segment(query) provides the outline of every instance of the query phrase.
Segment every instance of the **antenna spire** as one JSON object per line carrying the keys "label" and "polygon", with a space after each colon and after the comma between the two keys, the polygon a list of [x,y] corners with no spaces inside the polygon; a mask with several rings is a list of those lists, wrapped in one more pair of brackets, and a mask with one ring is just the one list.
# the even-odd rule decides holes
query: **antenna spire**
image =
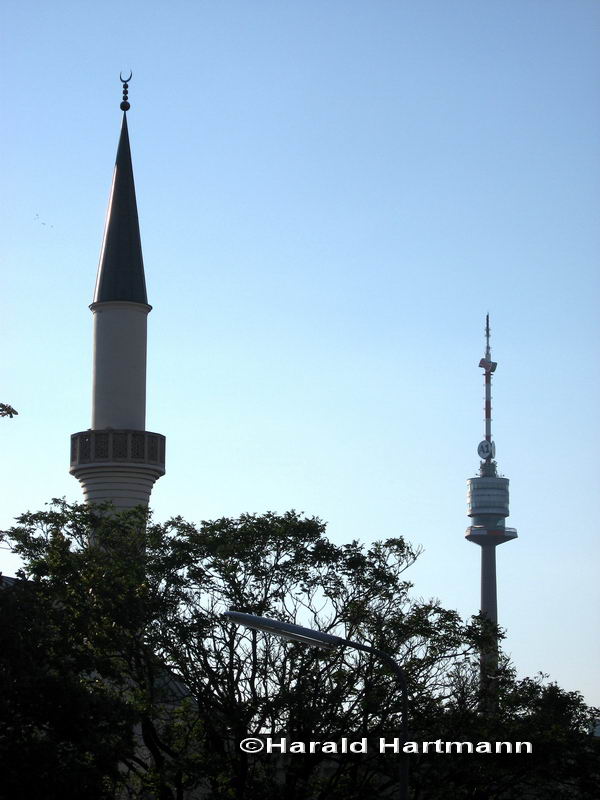
{"label": "antenna spire", "polygon": [[120,109],[125,112],[130,109],[130,104],[128,101],[128,83],[132,77],[132,72],[130,69],[130,76],[124,79],[122,76],[122,71],[120,74],[120,79],[122,83],[123,95],[123,99],[120,105]]}
{"label": "antenna spire", "polygon": [[491,425],[491,390],[492,374],[495,370],[498,363],[491,360],[490,335],[489,312],[486,316],[485,336],[486,340],[485,357],[479,361],[479,367],[484,368],[485,402],[485,439],[478,445],[478,454],[483,461],[481,466],[482,474],[495,474],[495,464],[492,459],[495,457],[495,446],[492,440]]}

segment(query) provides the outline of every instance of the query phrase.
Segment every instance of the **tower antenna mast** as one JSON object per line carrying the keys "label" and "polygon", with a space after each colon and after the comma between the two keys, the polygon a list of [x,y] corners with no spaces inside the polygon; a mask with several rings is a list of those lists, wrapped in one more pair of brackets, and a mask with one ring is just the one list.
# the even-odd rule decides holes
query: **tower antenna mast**
{"label": "tower antenna mast", "polygon": [[492,375],[495,371],[498,363],[491,360],[490,335],[489,312],[486,316],[486,325],[485,329],[486,345],[484,358],[480,360],[479,364],[484,370],[485,400],[484,410],[485,414],[485,440],[479,444],[478,451],[480,456],[486,463],[491,465],[492,461],[495,456],[495,445],[492,440],[491,425],[492,420],[491,413],[491,395]]}

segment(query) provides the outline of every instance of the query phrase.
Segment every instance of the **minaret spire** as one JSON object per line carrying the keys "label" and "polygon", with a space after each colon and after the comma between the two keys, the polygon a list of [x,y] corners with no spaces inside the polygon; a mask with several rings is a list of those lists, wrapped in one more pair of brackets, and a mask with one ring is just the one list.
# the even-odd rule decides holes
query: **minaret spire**
{"label": "minaret spire", "polygon": [[164,474],[165,436],[145,431],[147,317],[152,308],[148,306],[126,112],[130,109],[127,90],[132,74],[126,79],[120,76],[123,87],[123,99],[120,105],[123,115],[93,302],[90,307],[94,316],[92,428],[71,436],[71,473],[82,483],[86,500],[91,503],[111,502],[119,509],[147,504],[154,482]]}
{"label": "minaret spire", "polygon": [[93,303],[111,301],[126,301],[147,304],[147,297],[135,189],[126,112],[130,107],[128,100],[128,81],[131,76],[126,81],[121,78],[123,85],[123,100],[120,105],[123,114],[120,136],[115,164]]}
{"label": "minaret spire", "polygon": [[[485,332],[486,341],[485,356],[479,361],[479,367],[484,369],[485,402],[485,437],[478,445],[477,451],[481,460],[479,477],[468,479],[468,515],[472,520],[471,526],[467,529],[466,539],[481,546],[481,614],[497,625],[497,600],[495,547],[518,537],[516,529],[505,527],[505,518],[509,516],[509,479],[498,476],[495,459],[495,445],[492,439],[491,424],[491,391],[492,375],[498,366],[491,359],[489,314],[487,314]],[[490,648],[481,654],[481,665],[482,683],[489,687],[498,666],[498,650],[497,641]]]}

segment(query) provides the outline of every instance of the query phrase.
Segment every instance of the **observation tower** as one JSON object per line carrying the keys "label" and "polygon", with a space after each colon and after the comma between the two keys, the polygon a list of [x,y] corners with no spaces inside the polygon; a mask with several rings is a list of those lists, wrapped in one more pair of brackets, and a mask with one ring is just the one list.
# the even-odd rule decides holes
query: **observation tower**
{"label": "observation tower", "polygon": [[[479,476],[468,479],[468,515],[471,519],[471,523],[466,532],[467,540],[481,547],[481,599],[480,610],[492,623],[497,624],[496,546],[517,538],[517,529],[506,527],[505,521],[509,514],[509,479],[498,475],[497,466],[495,459],[496,452],[491,430],[491,392],[492,376],[496,369],[498,363],[491,360],[489,314],[487,314],[485,332],[486,342],[485,355],[478,364],[484,371],[485,399],[485,438],[479,443],[477,451],[481,460]],[[497,669],[498,662],[497,641],[494,646],[482,654],[481,661],[482,672],[491,673]]]}

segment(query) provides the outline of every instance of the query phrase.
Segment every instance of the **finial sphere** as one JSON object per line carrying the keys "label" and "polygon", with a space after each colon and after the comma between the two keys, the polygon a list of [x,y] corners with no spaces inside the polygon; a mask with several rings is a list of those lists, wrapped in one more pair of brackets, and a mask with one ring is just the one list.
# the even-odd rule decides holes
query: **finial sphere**
{"label": "finial sphere", "polygon": [[123,101],[120,105],[120,109],[124,111],[126,111],[130,109],[130,105],[129,102]]}

